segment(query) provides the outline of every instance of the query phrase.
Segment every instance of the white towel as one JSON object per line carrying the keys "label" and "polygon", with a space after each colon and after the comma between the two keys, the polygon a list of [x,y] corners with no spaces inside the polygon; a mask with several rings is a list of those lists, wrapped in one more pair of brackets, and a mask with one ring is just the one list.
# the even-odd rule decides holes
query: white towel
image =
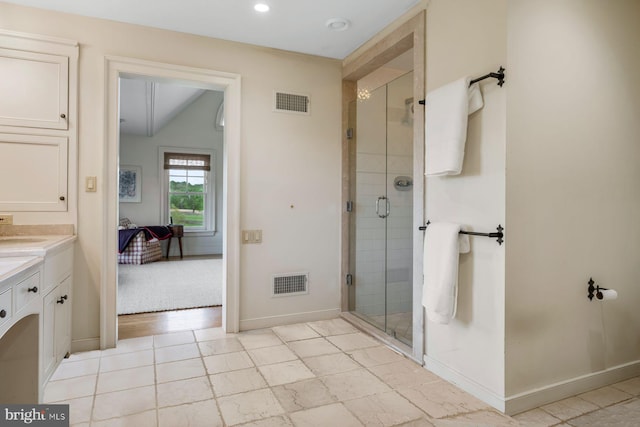
{"label": "white towel", "polygon": [[468,116],[483,107],[483,101],[481,92],[477,83],[469,87],[470,77],[465,77],[437,89],[427,94],[425,104],[425,125],[426,147],[425,151],[426,159],[425,175],[429,176],[450,175],[457,175],[461,173],[462,169],[467,132]]}
{"label": "white towel", "polygon": [[455,317],[457,301],[459,254],[469,252],[470,248],[468,235],[458,233],[464,229],[461,225],[450,223],[431,223],[426,230],[424,242],[424,272],[423,302],[429,321],[447,325],[451,319]]}

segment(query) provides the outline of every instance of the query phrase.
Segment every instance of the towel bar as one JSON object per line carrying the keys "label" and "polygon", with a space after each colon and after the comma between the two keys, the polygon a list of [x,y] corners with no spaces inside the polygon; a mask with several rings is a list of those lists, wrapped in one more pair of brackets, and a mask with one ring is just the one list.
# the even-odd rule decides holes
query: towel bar
{"label": "towel bar", "polygon": [[[470,86],[473,84],[488,78],[494,78],[498,79],[498,86],[502,87],[504,83],[505,79],[505,72],[504,74],[505,68],[501,66],[500,66],[499,70],[496,72],[489,73],[485,75],[470,81]],[[422,99],[424,100],[418,100],[419,104],[424,105],[426,100]]]}
{"label": "towel bar", "polygon": [[[495,238],[500,246],[504,241],[504,228],[499,224],[497,228],[498,232],[488,233],[483,233],[468,231],[460,231],[460,234],[462,234]],[[423,231],[427,229],[427,226],[431,223],[428,220],[425,226],[419,226],[419,230]]]}

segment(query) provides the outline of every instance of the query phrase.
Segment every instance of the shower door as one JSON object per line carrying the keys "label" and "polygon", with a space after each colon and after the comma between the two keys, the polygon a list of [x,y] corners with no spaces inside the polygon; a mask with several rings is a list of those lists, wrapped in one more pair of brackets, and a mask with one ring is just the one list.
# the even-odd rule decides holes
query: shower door
{"label": "shower door", "polygon": [[349,310],[357,316],[410,346],[412,342],[413,244],[412,239],[413,191],[413,73],[410,72],[370,92],[359,90],[359,100],[353,103],[350,113],[350,127],[355,128],[350,144],[350,198],[351,202],[350,229],[350,264],[351,278],[349,292]]}

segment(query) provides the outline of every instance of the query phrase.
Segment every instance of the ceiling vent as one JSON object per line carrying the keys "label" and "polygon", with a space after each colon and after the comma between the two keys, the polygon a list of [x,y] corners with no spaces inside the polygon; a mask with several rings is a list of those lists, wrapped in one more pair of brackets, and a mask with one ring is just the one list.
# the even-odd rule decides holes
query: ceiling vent
{"label": "ceiling vent", "polygon": [[275,111],[280,112],[309,115],[310,113],[310,99],[308,95],[302,94],[288,93],[277,91],[275,93]]}
{"label": "ceiling vent", "polygon": [[308,294],[308,273],[292,273],[288,274],[279,274],[273,276],[272,291],[272,296],[286,296]]}

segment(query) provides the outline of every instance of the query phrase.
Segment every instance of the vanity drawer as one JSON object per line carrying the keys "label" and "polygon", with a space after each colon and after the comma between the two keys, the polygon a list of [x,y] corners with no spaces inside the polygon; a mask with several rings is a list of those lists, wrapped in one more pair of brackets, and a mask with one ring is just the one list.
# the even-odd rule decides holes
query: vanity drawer
{"label": "vanity drawer", "polygon": [[21,308],[30,302],[34,298],[38,297],[40,294],[41,283],[40,282],[40,273],[39,271],[14,286],[15,291],[16,295],[16,300],[15,311],[19,312]]}
{"label": "vanity drawer", "polygon": [[12,310],[12,288],[7,289],[7,290],[0,294],[0,326],[4,325],[8,321],[11,319],[13,313]]}

